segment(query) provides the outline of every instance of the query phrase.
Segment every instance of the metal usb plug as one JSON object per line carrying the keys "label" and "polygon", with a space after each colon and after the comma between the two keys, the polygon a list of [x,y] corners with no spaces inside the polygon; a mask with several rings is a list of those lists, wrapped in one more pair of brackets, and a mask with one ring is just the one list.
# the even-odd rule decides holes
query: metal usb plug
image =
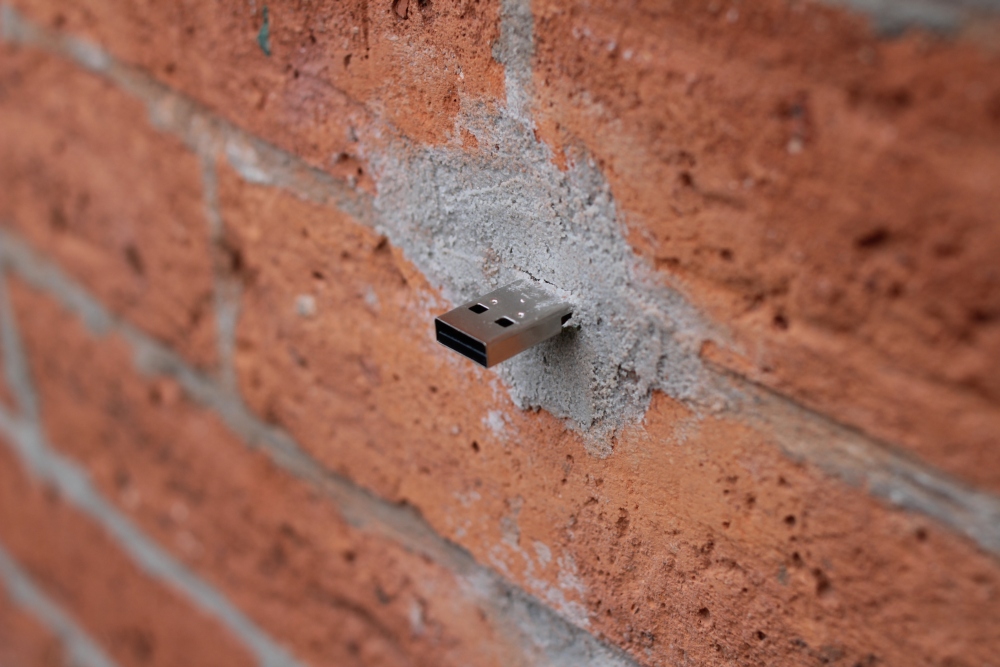
{"label": "metal usb plug", "polygon": [[571,306],[527,280],[519,280],[462,305],[436,318],[435,323],[436,337],[438,342],[483,366],[488,368],[560,333],[564,325],[572,316]]}

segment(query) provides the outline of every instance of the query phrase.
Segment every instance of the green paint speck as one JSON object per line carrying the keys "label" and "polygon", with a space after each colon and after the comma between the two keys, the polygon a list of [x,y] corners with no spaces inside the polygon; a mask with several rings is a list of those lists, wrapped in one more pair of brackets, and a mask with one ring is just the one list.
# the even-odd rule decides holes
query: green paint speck
{"label": "green paint speck", "polygon": [[257,37],[257,42],[264,54],[268,56],[271,55],[269,19],[269,11],[267,6],[264,6],[262,10],[262,24]]}

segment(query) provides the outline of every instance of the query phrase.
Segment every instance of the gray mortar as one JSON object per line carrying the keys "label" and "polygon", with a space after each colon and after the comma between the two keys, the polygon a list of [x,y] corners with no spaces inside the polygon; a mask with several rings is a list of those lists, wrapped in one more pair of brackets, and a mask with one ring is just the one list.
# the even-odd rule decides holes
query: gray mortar
{"label": "gray mortar", "polygon": [[1000,0],[822,0],[824,4],[845,7],[868,16],[875,30],[884,35],[896,35],[911,27],[920,27],[943,33],[955,32],[963,27],[1000,10]]}
{"label": "gray mortar", "polygon": [[64,612],[37,586],[28,574],[4,549],[0,546],[0,581],[9,599],[26,612],[32,615],[55,635],[61,642],[66,653],[64,665],[77,667],[116,667],[116,663]]}
{"label": "gray mortar", "polygon": [[[388,150],[372,151],[368,157],[380,185],[373,212],[365,197],[219,120],[151,80],[119,64],[100,49],[84,41],[49,32],[22,19],[13,8],[0,4],[0,36],[9,41],[30,43],[64,55],[109,78],[148,103],[154,124],[179,136],[202,155],[213,154],[221,143],[231,164],[249,181],[291,188],[306,199],[335,205],[383,231],[454,302],[459,302],[526,275],[565,290],[574,306],[577,329],[505,363],[497,369],[518,407],[547,409],[584,434],[593,454],[610,454],[611,434],[643,417],[653,390],[658,389],[698,410],[731,408],[746,399],[719,382],[701,365],[697,352],[702,340],[719,335],[679,294],[663,284],[634,255],[623,234],[606,180],[590,159],[580,152],[565,174],[553,165],[548,147],[534,139],[530,116],[533,19],[527,0],[501,0],[501,38],[494,47],[494,56],[506,69],[507,108],[496,111],[465,103],[455,127],[468,129],[486,149],[472,156],[458,147],[419,148],[398,137],[389,141]],[[865,12],[883,29],[914,24],[946,29],[979,13],[996,12],[1000,0],[826,0]],[[382,140],[390,132],[375,128]]]}
{"label": "gray mortar", "polygon": [[579,152],[565,173],[554,165],[550,149],[535,138],[526,107],[530,74],[532,14],[516,0],[507,0],[503,6],[503,36],[493,54],[507,69],[508,108],[490,112],[485,106],[466,105],[455,125],[473,133],[482,149],[470,155],[457,146],[426,148],[396,138],[387,149],[367,155],[380,187],[374,203],[375,224],[453,303],[461,303],[521,277],[531,277],[565,292],[574,309],[575,328],[496,367],[519,408],[542,408],[563,419],[585,435],[592,454],[609,455],[612,434],[643,417],[654,389],[698,407],[722,403],[699,359],[698,348],[708,334],[708,325],[678,293],[657,281],[636,256],[626,240],[607,181],[589,156]]}
{"label": "gray mortar", "polygon": [[[1000,555],[1000,497],[971,489],[944,473],[911,460],[907,454],[810,411],[778,395],[737,378],[713,376],[711,370],[695,368],[694,375],[711,407],[721,407],[717,401],[724,401],[726,410],[772,431],[780,448],[792,458],[808,461],[835,476],[861,487],[899,507],[925,514],[965,534],[992,553]],[[248,181],[286,189],[304,200],[339,208],[365,224],[374,224],[370,197],[222,120],[191,101],[75,39],[49,32],[20,18],[14,10],[0,5],[1,31],[6,40],[30,44],[89,66],[94,62],[103,63],[99,72],[147,104],[153,122],[204,155],[220,149],[234,168]],[[0,263],[49,293],[76,312],[95,332],[111,327],[111,319],[84,290],[49,267],[13,237],[0,231]],[[214,399],[215,391],[200,392],[201,382],[188,383],[189,373],[170,366],[160,370],[177,375],[189,392],[225,415],[231,426],[253,441],[250,432],[244,432],[246,407]],[[504,45],[516,38],[515,59],[501,47],[497,51],[505,63],[530,62],[530,25],[513,30],[504,29]],[[296,446],[285,438],[270,438],[272,454],[280,460],[282,451],[295,452]],[[24,407],[31,413],[32,394],[15,378]],[[505,15],[526,16],[517,7],[519,0],[505,0]],[[20,356],[8,345],[8,374],[20,364]],[[137,343],[141,337],[125,326],[129,338],[142,350],[149,346]],[[696,318],[686,331],[697,333],[700,326]],[[683,303],[671,316],[691,312]],[[455,152],[441,151],[457,162]],[[520,79],[526,86],[531,78],[527,74]],[[433,336],[428,316],[427,336]],[[640,265],[636,272],[648,280]],[[405,159],[393,163],[398,170]],[[478,276],[473,281],[490,282]],[[656,298],[649,301],[658,309]],[[517,131],[524,141],[524,130]]]}
{"label": "gray mortar", "polygon": [[[526,116],[530,70],[521,69],[508,80],[508,109],[501,117],[466,108],[458,123],[474,133],[482,146],[499,145],[495,155],[471,157],[454,148],[419,150],[397,140],[388,155],[374,156],[379,169],[397,180],[393,190],[382,180],[375,223],[391,235],[432,279],[439,280],[454,302],[529,273],[566,289],[584,326],[571,339],[549,344],[500,368],[515,397],[523,406],[544,405],[587,428],[599,454],[605,433],[642,416],[653,388],[715,407],[727,397],[697,361],[696,344],[709,331],[696,312],[676,293],[654,281],[625,243],[606,184],[594,164],[580,156],[566,174],[554,168],[544,147],[536,144]],[[218,410],[228,424],[289,471],[324,488],[353,524],[379,532],[462,573],[471,590],[498,607],[495,614],[527,638],[542,665],[634,665],[627,656],[558,618],[556,613],[473,561],[467,553],[437,536],[423,521],[323,470],[281,432],[256,420],[227,388],[216,386],[152,340],[116,320],[80,288],[7,235],[0,233],[0,263],[70,307],[97,333],[117,327],[135,347],[137,363],[148,372],[165,372],[176,377],[197,400]],[[902,507],[925,513],[963,532],[994,553],[1000,553],[1000,500],[989,494],[972,492],[936,472],[910,463],[875,442],[764,391],[743,387],[728,407],[752,415],[777,432],[783,449]],[[288,188],[302,198],[343,208],[362,221],[371,222],[369,200],[292,157],[213,117],[193,103],[127,69],[93,47],[47,33],[21,20],[13,10],[0,6],[3,37],[60,53],[107,76],[148,104],[154,122],[205,154],[222,145],[229,161],[247,180]],[[531,18],[520,0],[504,0],[504,37],[496,52],[509,71],[530,62]],[[57,468],[37,432],[0,410],[0,428],[18,441],[17,449],[45,471]],[[153,547],[140,536],[124,534],[119,518],[99,510],[94,516],[107,522],[138,560],[148,566]],[[187,580],[173,583],[203,603],[206,593]],[[73,470],[63,470],[49,481],[74,487]],[[571,380],[584,389],[576,397],[559,385]],[[395,218],[393,205],[414,207],[405,218]],[[86,505],[99,500],[85,492]],[[28,386],[19,395],[34,396]]]}
{"label": "gray mortar", "polygon": [[[324,468],[279,428],[262,422],[227,388],[192,367],[169,348],[114,316],[55,266],[45,261],[19,240],[0,229],[0,304],[5,304],[4,271],[12,271],[29,284],[53,296],[80,318],[94,336],[117,334],[130,344],[136,369],[149,376],[165,375],[174,378],[194,400],[213,411],[250,447],[265,453],[278,467],[320,489],[352,526],[382,536],[454,572],[463,584],[463,591],[487,614],[506,642],[525,651],[521,664],[542,667],[636,667],[636,663],[620,649],[599,640],[476,561],[467,551],[441,537],[415,510],[382,499]],[[50,447],[35,420],[18,419],[0,406],[0,434],[6,435],[13,449],[37,476],[63,492],[64,496],[102,524],[148,573],[163,579],[237,629],[237,634],[261,653],[263,667],[295,667],[261,631],[248,635],[247,622],[221,596],[159,550],[95,491],[84,471]],[[0,307],[0,323],[4,324],[3,350],[17,350],[18,359],[25,358],[10,309]],[[27,374],[16,375],[18,395],[35,395]]]}
{"label": "gray mortar", "polygon": [[[39,417],[36,392],[26,362],[27,358],[10,303],[6,278],[7,270],[18,271],[38,261],[28,247],[0,231],[0,341],[4,351],[7,377],[22,409],[19,415],[12,415],[0,405],[0,431],[27,471],[59,492],[61,497],[101,525],[146,573],[183,593],[197,605],[216,618],[244,643],[260,667],[304,667],[286,649],[272,639],[228,599],[147,537],[123,514],[97,491],[85,470],[55,450],[46,439]],[[117,324],[90,296],[55,272],[41,270],[32,282],[36,286],[58,284],[67,304],[77,311],[92,332],[103,336]],[[135,337],[135,333],[129,330],[127,338]]]}

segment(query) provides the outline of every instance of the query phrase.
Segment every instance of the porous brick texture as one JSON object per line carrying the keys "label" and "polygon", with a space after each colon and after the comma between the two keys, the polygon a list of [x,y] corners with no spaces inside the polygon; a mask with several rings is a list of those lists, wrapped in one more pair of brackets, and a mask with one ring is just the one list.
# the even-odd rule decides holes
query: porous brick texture
{"label": "porous brick texture", "polygon": [[1000,393],[1000,275],[994,252],[1000,242],[996,216],[1000,200],[1000,86],[994,53],[969,44],[940,43],[920,33],[885,42],[868,33],[862,19],[808,3],[765,2],[725,9],[722,4],[638,2],[626,13],[618,2],[593,2],[571,8],[559,0],[537,3],[537,80],[541,131],[559,155],[579,141],[604,165],[619,204],[627,210],[632,244],[730,332],[729,344],[704,348],[706,358],[914,452],[926,460],[972,482],[1000,491],[1000,466],[995,465]]}
{"label": "porous brick texture", "polygon": [[219,588],[309,663],[348,665],[468,664],[511,665],[519,662],[496,641],[485,610],[465,602],[456,575],[390,543],[355,531],[315,489],[279,470],[261,454],[251,451],[221,424],[218,417],[192,403],[173,379],[141,376],[130,368],[129,350],[120,338],[95,339],[78,320],[41,295],[15,286],[15,303],[44,410],[42,420],[55,445],[84,465],[98,488],[158,541]]}
{"label": "porous brick texture", "polygon": [[[1000,664],[1000,383],[1000,52],[989,12],[964,32],[877,34],[866,16],[825,4],[506,0],[229,3],[15,0],[0,11],[0,274],[0,480],[0,618],[0,665],[439,665],[807,665],[959,667]],[[629,291],[673,295],[661,319],[700,317],[681,345],[691,359],[595,359],[628,375],[661,376],[639,411],[607,416],[590,431],[545,404],[527,404],[516,373],[479,368],[433,341],[432,315],[452,308],[457,285],[488,284],[503,270],[546,276],[544,266],[521,266],[490,248],[472,259],[424,237],[412,211],[388,205],[415,154],[446,170],[475,170],[518,149],[546,155],[551,174],[591,165],[608,189],[566,194],[594,208],[607,197],[628,257]],[[416,189],[443,219],[458,218],[483,195],[431,176]],[[696,388],[669,383],[675,369],[697,367]],[[527,128],[490,134],[487,125]]]}
{"label": "porous brick texture", "polygon": [[436,143],[454,139],[454,118],[462,103],[497,104],[503,96],[503,71],[490,49],[499,36],[499,0],[470,0],[434,5],[423,0],[306,3],[284,1],[250,6],[190,2],[159,4],[117,0],[92,0],[71,5],[31,0],[13,4],[42,24],[87,37],[127,63],[142,67],[160,80],[192,96],[226,118],[334,173],[352,175],[371,183],[363,157],[359,154],[357,134],[375,113],[416,140]]}
{"label": "porous brick texture", "polygon": [[119,314],[173,346],[200,365],[212,364],[215,357],[215,333],[212,299],[211,257],[198,158],[176,139],[154,131],[142,104],[102,79],[45,53],[4,45],[0,68],[0,170],[0,225],[18,231],[27,242],[59,259],[63,267]]}
{"label": "porous brick texture", "polygon": [[[661,637],[684,637],[684,652],[698,661],[741,658],[764,661],[778,649],[793,662],[825,649],[863,660],[870,652],[890,662],[915,654],[939,658],[970,651],[990,634],[978,591],[996,591],[1000,582],[990,560],[957,542],[924,544],[928,529],[920,521],[888,512],[864,495],[777,456],[768,434],[730,420],[702,420],[669,399],[656,399],[642,428],[621,437],[615,456],[603,462],[588,456],[580,440],[546,415],[522,414],[508,401],[495,399],[486,374],[458,364],[425,336],[412,336],[414,305],[431,297],[417,275],[375,233],[277,190],[244,184],[225,174],[220,180],[220,203],[242,261],[246,288],[237,340],[237,365],[244,396],[262,417],[282,425],[324,464],[392,500],[416,505],[435,528],[541,597],[554,596],[560,609],[587,618],[599,631],[667,662],[677,657]],[[913,636],[892,599],[951,637],[943,644]],[[974,573],[984,580],[965,591],[978,601],[937,606],[919,601],[927,587],[952,597]],[[316,312],[296,313],[303,294],[316,301]],[[885,580],[880,563],[897,563],[894,577]],[[964,576],[947,564],[967,563],[971,569]],[[487,413],[502,415],[500,433]],[[955,547],[967,553],[955,560]]]}
{"label": "porous brick texture", "polygon": [[121,665],[176,665],[188,660],[206,664],[252,665],[249,654],[213,620],[171,589],[151,579],[125,556],[101,528],[76,511],[43,484],[31,479],[14,457],[8,444],[0,453],[3,498],[0,504],[0,537],[6,549],[36,581],[42,582],[46,592],[76,618]]}
{"label": "porous brick texture", "polygon": [[67,664],[66,653],[58,638],[42,623],[17,603],[12,593],[3,586],[0,586],[0,664],[17,666],[24,665],[43,667],[58,667]]}
{"label": "porous brick texture", "polygon": [[6,363],[3,354],[3,348],[0,344],[0,405],[10,409],[15,409],[17,404],[14,396],[7,379],[7,372]]}

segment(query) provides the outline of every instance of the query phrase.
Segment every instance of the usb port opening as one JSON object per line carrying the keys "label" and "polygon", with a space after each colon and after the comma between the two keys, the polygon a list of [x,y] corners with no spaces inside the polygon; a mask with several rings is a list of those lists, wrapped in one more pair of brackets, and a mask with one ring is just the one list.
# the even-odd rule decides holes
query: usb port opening
{"label": "usb port opening", "polygon": [[466,303],[436,318],[435,329],[438,342],[483,366],[490,367],[558,334],[572,315],[570,306],[531,281],[523,280],[508,285]]}
{"label": "usb port opening", "polygon": [[436,334],[438,342],[486,367],[487,363],[486,345],[439,319],[435,323]]}

